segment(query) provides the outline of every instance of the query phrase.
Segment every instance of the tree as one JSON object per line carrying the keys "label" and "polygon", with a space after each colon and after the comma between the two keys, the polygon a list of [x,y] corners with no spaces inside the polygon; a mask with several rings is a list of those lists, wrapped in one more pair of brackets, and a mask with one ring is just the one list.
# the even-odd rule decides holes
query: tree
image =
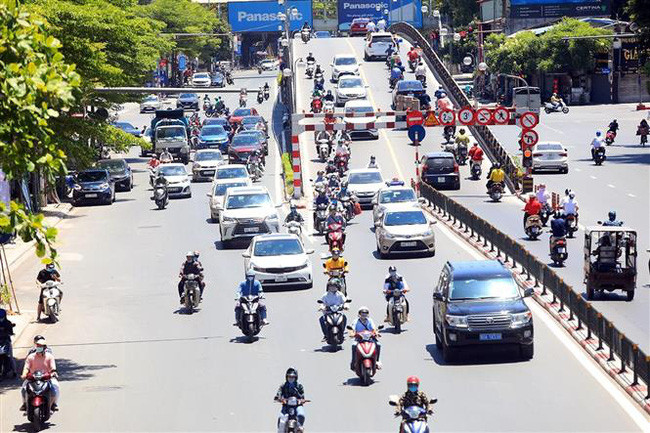
{"label": "tree", "polygon": [[650,7],[648,4],[647,0],[628,0],[625,10],[629,15],[632,22],[636,23],[640,36],[640,40],[642,48],[650,49]]}
{"label": "tree", "polygon": [[440,10],[441,14],[451,18],[452,27],[468,26],[472,21],[478,18],[479,14],[479,3],[475,0],[442,0]]}

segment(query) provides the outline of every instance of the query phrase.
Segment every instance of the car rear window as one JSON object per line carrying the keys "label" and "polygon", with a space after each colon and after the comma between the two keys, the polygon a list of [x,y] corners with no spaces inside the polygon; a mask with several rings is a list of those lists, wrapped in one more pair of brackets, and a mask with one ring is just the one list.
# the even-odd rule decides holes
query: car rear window
{"label": "car rear window", "polygon": [[256,194],[238,194],[228,197],[228,201],[226,207],[228,209],[257,208],[272,205],[269,195],[266,193],[258,193]]}
{"label": "car rear window", "polygon": [[248,116],[253,114],[251,109],[249,108],[238,108],[233,111],[232,115],[237,117],[244,116]]}
{"label": "car rear window", "polygon": [[365,172],[361,173],[351,173],[348,180],[350,184],[364,184],[381,183],[383,179],[379,172]]}
{"label": "car rear window", "polygon": [[414,201],[416,200],[415,192],[411,189],[405,189],[393,190],[389,189],[381,192],[379,202],[382,203],[394,203]]}
{"label": "car rear window", "polygon": [[453,169],[454,165],[454,159],[449,157],[434,157],[426,159],[426,165],[428,169],[435,170],[449,169]]}
{"label": "car rear window", "polygon": [[356,113],[370,113],[374,112],[374,110],[372,106],[353,106],[351,107],[349,106],[345,108],[345,114]]}
{"label": "car rear window", "polygon": [[231,147],[236,147],[251,146],[255,145],[259,143],[259,138],[252,134],[238,134],[233,137],[231,144]]}
{"label": "car rear window", "polygon": [[204,161],[217,160],[222,159],[222,155],[220,151],[216,150],[212,150],[214,151],[197,152],[195,158],[196,161]]}
{"label": "car rear window", "polygon": [[225,167],[217,170],[217,178],[221,179],[240,178],[244,178],[249,176],[245,168],[241,167]]}
{"label": "car rear window", "polygon": [[235,182],[231,183],[225,183],[217,184],[214,188],[214,195],[217,196],[224,196],[228,190],[229,189],[235,187],[240,187],[247,186],[249,185],[245,182]]}
{"label": "car rear window", "polygon": [[383,42],[390,43],[394,42],[393,41],[392,37],[387,35],[382,35],[384,36],[373,36],[372,39],[372,43]]}
{"label": "car rear window", "polygon": [[398,84],[398,91],[422,91],[423,89],[422,84],[418,81],[400,81]]}

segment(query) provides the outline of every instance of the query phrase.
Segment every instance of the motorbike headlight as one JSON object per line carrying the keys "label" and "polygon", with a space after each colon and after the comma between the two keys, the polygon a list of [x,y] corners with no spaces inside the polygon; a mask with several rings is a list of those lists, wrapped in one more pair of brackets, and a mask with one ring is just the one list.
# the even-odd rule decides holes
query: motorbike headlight
{"label": "motorbike headlight", "polygon": [[456,316],[447,314],[446,316],[445,314],[445,319],[447,323],[450,327],[459,328],[466,328],[468,327],[467,318],[466,316]]}
{"label": "motorbike headlight", "polygon": [[532,313],[529,311],[525,311],[527,312],[512,314],[511,317],[512,317],[511,328],[517,328],[522,327],[527,325],[531,322],[532,318]]}

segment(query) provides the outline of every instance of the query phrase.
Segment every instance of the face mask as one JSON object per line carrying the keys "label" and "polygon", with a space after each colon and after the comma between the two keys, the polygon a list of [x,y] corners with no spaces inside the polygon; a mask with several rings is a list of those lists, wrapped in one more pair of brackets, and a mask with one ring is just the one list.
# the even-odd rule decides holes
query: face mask
{"label": "face mask", "polygon": [[290,384],[294,384],[296,379],[293,377],[289,377],[288,379],[287,377],[287,382]]}
{"label": "face mask", "polygon": [[36,353],[42,354],[43,352],[44,354],[45,348],[46,347],[39,346],[37,347],[36,348]]}
{"label": "face mask", "polygon": [[416,385],[409,385],[408,388],[409,391],[412,392],[417,392],[418,388]]}

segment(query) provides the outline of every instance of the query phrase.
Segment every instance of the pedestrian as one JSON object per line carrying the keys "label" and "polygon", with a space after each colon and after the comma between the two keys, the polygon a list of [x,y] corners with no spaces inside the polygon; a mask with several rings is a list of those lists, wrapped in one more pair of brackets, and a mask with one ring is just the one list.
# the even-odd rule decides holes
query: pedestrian
{"label": "pedestrian", "polygon": [[438,50],[439,34],[438,30],[432,30],[430,34],[431,44],[434,50],[436,51]]}

